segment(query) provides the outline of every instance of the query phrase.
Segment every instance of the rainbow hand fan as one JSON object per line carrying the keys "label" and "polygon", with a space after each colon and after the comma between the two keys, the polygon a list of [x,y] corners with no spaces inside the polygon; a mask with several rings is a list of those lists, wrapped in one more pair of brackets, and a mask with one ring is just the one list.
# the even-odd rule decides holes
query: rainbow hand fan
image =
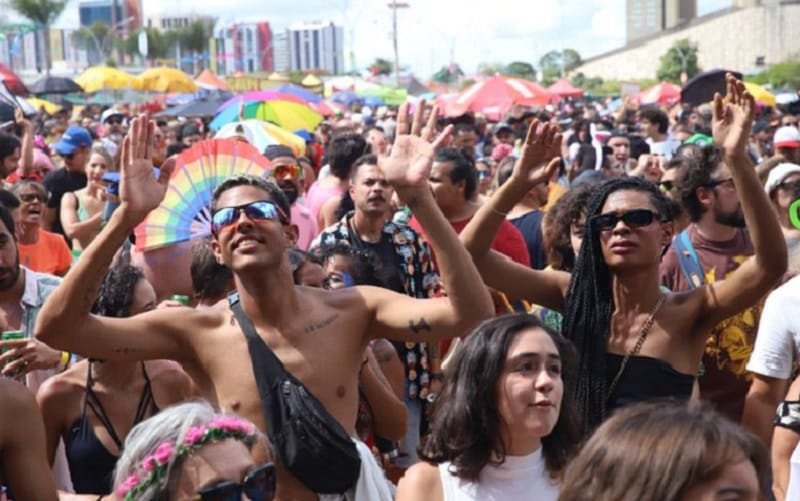
{"label": "rainbow hand fan", "polygon": [[212,139],[199,142],[179,155],[165,197],[159,207],[150,212],[143,222],[135,228],[136,250],[146,251],[193,239],[208,237],[211,233],[211,214],[210,209],[213,193],[217,186],[230,177],[247,174],[265,177],[272,164],[250,144],[233,139]]}

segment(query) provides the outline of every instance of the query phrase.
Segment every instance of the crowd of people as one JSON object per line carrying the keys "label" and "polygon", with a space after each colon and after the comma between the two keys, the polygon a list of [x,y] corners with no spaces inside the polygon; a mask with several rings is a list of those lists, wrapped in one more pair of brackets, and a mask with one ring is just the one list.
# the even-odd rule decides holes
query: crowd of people
{"label": "crowd of people", "polygon": [[181,153],[199,142],[218,141],[202,122],[153,120],[130,109],[88,107],[78,116],[17,116],[0,134],[0,328],[0,407],[0,499],[27,500],[445,500],[800,500],[800,329],[791,308],[800,304],[800,213],[800,131],[790,111],[757,104],[738,79],[728,75],[726,94],[701,107],[639,106],[628,100],[614,113],[601,102],[579,101],[534,110],[515,108],[500,123],[472,113],[447,119],[424,103],[333,115],[306,136],[306,151],[275,144],[261,152],[270,165],[267,176],[232,176],[215,187],[208,237],[145,251],[136,248],[134,230],[162,201]]}

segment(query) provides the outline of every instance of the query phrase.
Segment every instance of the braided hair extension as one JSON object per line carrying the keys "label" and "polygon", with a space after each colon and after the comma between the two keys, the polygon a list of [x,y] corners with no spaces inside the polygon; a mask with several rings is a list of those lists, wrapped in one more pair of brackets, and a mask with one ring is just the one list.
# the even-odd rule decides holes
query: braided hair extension
{"label": "braided hair extension", "polygon": [[111,317],[124,318],[130,316],[130,309],[133,303],[135,286],[140,280],[145,278],[142,270],[130,265],[120,265],[112,268],[108,271],[99,290],[97,298],[91,311],[97,315]]}
{"label": "braided hair extension", "polygon": [[598,229],[594,223],[593,216],[599,215],[606,200],[611,193],[623,190],[641,191],[648,194],[662,221],[669,219],[668,201],[654,184],[639,178],[621,178],[609,180],[598,186],[588,202],[585,236],[571,278],[565,302],[564,323],[564,335],[575,344],[578,354],[578,368],[575,386],[575,401],[584,427],[583,434],[588,435],[606,416],[606,399],[607,388],[605,356],[607,352],[607,340],[611,317],[615,307],[613,299],[611,273],[603,257]]}

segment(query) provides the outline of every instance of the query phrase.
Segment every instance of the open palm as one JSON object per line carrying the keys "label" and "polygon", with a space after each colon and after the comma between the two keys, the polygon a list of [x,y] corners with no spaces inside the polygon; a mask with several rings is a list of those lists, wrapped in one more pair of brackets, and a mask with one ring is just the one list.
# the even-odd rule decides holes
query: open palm
{"label": "open palm", "polygon": [[557,132],[557,126],[548,123],[543,125],[539,131],[540,122],[534,119],[529,128],[528,133],[519,158],[514,166],[513,173],[514,177],[533,186],[547,182],[551,177],[554,170],[558,167],[560,160],[559,156],[561,147],[561,134]]}
{"label": "open palm", "polygon": [[398,115],[397,135],[390,156],[379,159],[379,165],[387,180],[396,188],[423,187],[427,188],[428,179],[432,167],[435,151],[449,135],[452,127],[448,126],[439,136],[434,139],[436,120],[438,113],[438,108],[434,107],[424,128],[422,127],[425,102],[421,101],[418,106],[410,130],[407,116],[408,108],[407,104],[401,105]]}
{"label": "open palm", "polygon": [[749,140],[751,128],[754,116],[755,104],[753,96],[746,91],[743,83],[728,73],[727,77],[727,94],[724,100],[719,94],[715,95],[713,110],[712,130],[714,141],[723,151],[727,155],[744,152]]}
{"label": "open palm", "polygon": [[120,202],[126,209],[143,217],[153,209],[159,206],[165,195],[169,178],[174,165],[174,161],[167,162],[162,166],[158,179],[154,176],[151,156],[153,139],[154,125],[143,115],[133,120],[131,128],[122,145],[120,187]]}

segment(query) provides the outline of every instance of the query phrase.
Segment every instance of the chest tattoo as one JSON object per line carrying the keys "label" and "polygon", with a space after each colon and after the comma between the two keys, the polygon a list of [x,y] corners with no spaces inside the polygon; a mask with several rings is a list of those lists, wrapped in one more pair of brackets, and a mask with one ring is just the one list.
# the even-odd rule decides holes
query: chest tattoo
{"label": "chest tattoo", "polygon": [[311,333],[317,331],[326,327],[331,324],[339,318],[339,313],[335,313],[322,320],[316,323],[309,325],[304,328],[304,333]]}

